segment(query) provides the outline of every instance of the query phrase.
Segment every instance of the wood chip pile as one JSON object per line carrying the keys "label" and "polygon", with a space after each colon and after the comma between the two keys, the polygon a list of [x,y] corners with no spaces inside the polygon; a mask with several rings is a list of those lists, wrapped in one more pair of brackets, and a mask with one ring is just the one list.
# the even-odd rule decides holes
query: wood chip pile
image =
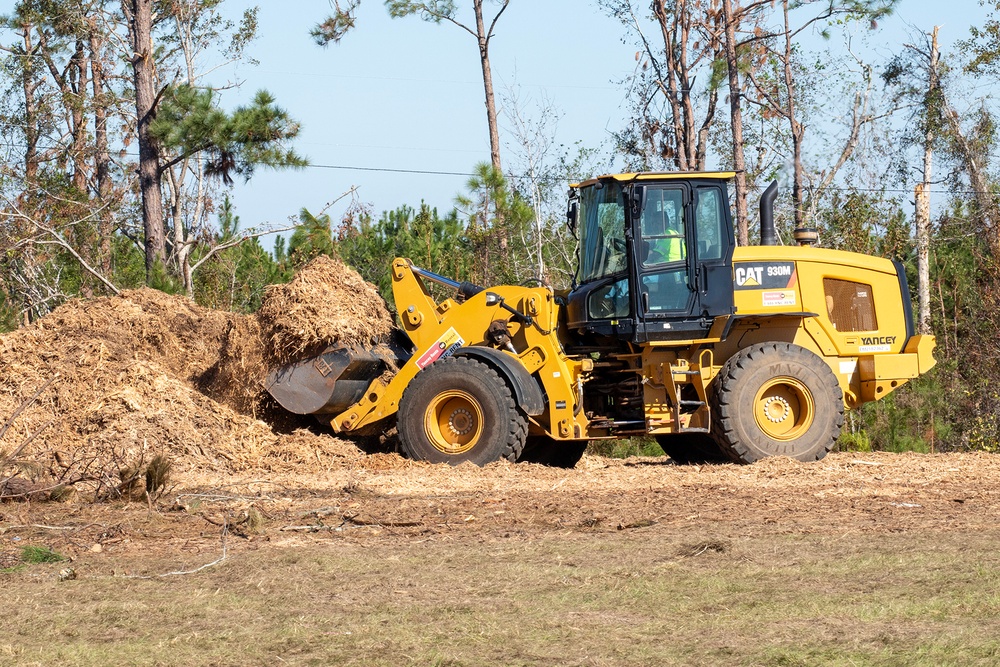
{"label": "wood chip pile", "polygon": [[356,460],[362,455],[351,442],[294,428],[297,422],[270,402],[260,383],[274,365],[314,353],[333,343],[370,344],[390,336],[392,319],[375,288],[341,263],[323,257],[307,265],[290,284],[270,287],[260,313],[248,317],[201,308],[187,299],[148,289],[123,292],[119,297],[71,301],[34,324],[0,337],[0,428],[26,403],[0,439],[0,481],[12,475],[47,483],[86,481],[93,486],[113,488],[115,472],[140,466],[162,453],[172,461],[174,474],[189,471],[240,472],[250,470],[300,469],[304,471],[333,459]]}
{"label": "wood chip pile", "polygon": [[252,317],[234,319],[224,333],[217,365],[206,373],[202,381],[207,393],[245,414],[262,417],[271,423],[286,416],[263,389],[263,381],[270,370],[295,360],[317,355],[330,345],[341,344],[374,347],[390,338],[394,327],[394,319],[376,288],[340,261],[320,255],[301,269],[289,283],[268,286],[260,310]]}
{"label": "wood chip pile", "polygon": [[263,335],[268,342],[266,348],[274,361],[283,363],[318,354],[331,344],[349,342],[371,347],[388,339],[394,327],[394,318],[389,312],[376,287],[367,282],[358,274],[338,261],[321,255],[308,264],[287,284],[269,286],[257,317]]}

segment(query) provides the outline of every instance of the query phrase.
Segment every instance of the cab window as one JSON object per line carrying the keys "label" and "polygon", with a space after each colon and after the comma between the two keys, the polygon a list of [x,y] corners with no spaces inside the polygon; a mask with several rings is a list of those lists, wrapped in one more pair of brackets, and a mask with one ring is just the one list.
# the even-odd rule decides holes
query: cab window
{"label": "cab window", "polygon": [[596,290],[589,296],[588,315],[591,319],[613,319],[627,317],[631,311],[629,300],[628,279],[623,278],[617,281]]}
{"label": "cab window", "polygon": [[698,243],[698,251],[699,260],[714,260],[721,259],[724,255],[727,236],[725,229],[724,203],[721,191],[716,187],[697,189],[698,196],[695,214],[695,224]]}
{"label": "cab window", "polygon": [[579,209],[579,269],[578,282],[582,283],[623,272],[627,267],[625,235],[625,222],[624,199],[621,187],[617,182],[606,182],[580,188]]}
{"label": "cab window", "polygon": [[686,260],[686,239],[684,217],[683,195],[682,190],[674,188],[667,189],[651,187],[647,190],[646,204],[642,212],[640,228],[642,236],[640,254],[643,267]]}

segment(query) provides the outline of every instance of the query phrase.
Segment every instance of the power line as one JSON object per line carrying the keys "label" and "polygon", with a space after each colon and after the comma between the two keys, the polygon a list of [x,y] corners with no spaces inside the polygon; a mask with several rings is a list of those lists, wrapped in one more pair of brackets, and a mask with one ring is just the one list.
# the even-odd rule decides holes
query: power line
{"label": "power line", "polygon": [[[425,175],[471,177],[478,175],[474,173],[454,171],[413,169],[386,167],[369,167],[354,165],[339,165],[310,163],[299,168],[311,169],[322,169],[378,173],[392,173]],[[885,188],[838,187],[828,186],[825,190],[837,192],[858,192],[904,194],[913,194],[915,189]],[[997,194],[992,191],[962,190],[948,189],[941,190],[933,189],[926,191],[930,194],[972,195],[983,194]],[[528,178],[528,174],[505,174],[509,177],[516,178]],[[131,157],[139,157],[137,152],[129,152],[125,154]],[[266,166],[263,162],[255,164]],[[10,146],[16,146],[16,144],[6,144]]]}
{"label": "power line", "polygon": [[[434,78],[398,77],[340,74],[325,72],[303,72],[271,70],[260,70],[256,73],[284,76],[299,76],[313,78],[330,78],[369,81],[384,81],[418,83],[429,83],[455,85],[483,86],[482,80],[454,80]],[[524,87],[548,89],[549,88],[591,90],[617,90],[615,86],[607,86],[585,85],[562,83],[543,83],[519,82],[515,84]]]}
{"label": "power line", "polygon": [[[913,194],[915,189],[877,188],[839,187],[828,186],[825,190],[844,192],[865,192],[890,193]],[[991,191],[963,190],[949,189],[947,190],[926,190],[929,194],[998,194]]]}
{"label": "power line", "polygon": [[378,167],[366,167],[343,165],[308,164],[304,168],[314,168],[370,172],[402,173],[409,174],[438,175],[470,177],[477,175],[472,173],[409,169]]}

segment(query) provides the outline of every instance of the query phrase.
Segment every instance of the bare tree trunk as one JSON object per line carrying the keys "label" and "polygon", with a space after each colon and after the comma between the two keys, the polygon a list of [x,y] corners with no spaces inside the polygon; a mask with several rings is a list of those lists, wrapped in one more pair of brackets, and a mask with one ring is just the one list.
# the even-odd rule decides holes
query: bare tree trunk
{"label": "bare tree trunk", "polygon": [[[173,227],[173,247],[171,261],[176,263],[177,269],[183,280],[186,295],[193,300],[194,296],[193,271],[191,264],[191,254],[195,246],[194,231],[200,223],[205,210],[207,197],[203,159],[200,154],[193,157],[186,158],[180,163],[177,173],[172,169],[167,172],[170,184],[171,204],[170,208]],[[173,9],[175,26],[180,39],[187,74],[186,83],[192,87],[197,84],[198,76],[196,69],[196,40],[193,33],[196,16],[188,13],[183,5],[176,5]],[[194,201],[193,211],[186,211],[190,214],[185,217],[185,205],[189,205],[188,198],[184,194],[184,184],[190,171],[197,185]]]}
{"label": "bare tree trunk", "polygon": [[146,259],[145,259],[147,282],[152,278],[156,264],[166,264],[166,250],[164,216],[162,202],[159,146],[150,133],[149,126],[155,116],[157,103],[155,70],[152,42],[152,0],[121,0],[123,11],[127,19],[132,48],[131,63],[133,68],[136,103],[137,133],[139,148],[139,182],[142,201]]}
{"label": "bare tree trunk", "polygon": [[993,256],[1000,258],[1000,219],[984,167],[979,155],[962,131],[958,113],[945,104],[944,113],[954,134],[975,199],[984,223]]}
{"label": "bare tree trunk", "polygon": [[651,6],[654,17],[659,27],[662,44],[662,60],[645,36],[640,22],[630,3],[626,3],[634,30],[639,37],[655,77],[652,81],[669,104],[670,120],[669,132],[662,131],[660,114],[648,117],[652,98],[639,100],[639,123],[643,126],[642,135],[646,140],[649,154],[671,160],[676,169],[683,171],[698,171],[706,168],[708,132],[713,122],[718,93],[715,89],[707,90],[708,105],[700,122],[693,89],[694,73],[707,61],[715,61],[720,55],[719,20],[714,8],[718,0],[673,0],[654,0]]}
{"label": "bare tree trunk", "polygon": [[25,176],[26,186],[25,191],[32,191],[37,178],[39,169],[38,148],[38,143],[40,135],[39,122],[39,108],[35,93],[41,83],[39,79],[33,76],[33,66],[30,60],[35,57],[36,47],[32,42],[31,25],[24,25],[22,34],[24,50],[24,64],[22,68],[22,84],[25,101],[25,125],[24,129],[26,142],[25,153]]}
{"label": "bare tree trunk", "polygon": [[[177,272],[182,278],[186,278],[187,274],[186,269],[187,257],[191,247],[186,241],[184,218],[184,206],[186,200],[183,194],[183,190],[188,171],[188,163],[186,160],[170,168],[164,170],[163,175],[167,185],[167,209],[172,226],[172,250],[170,260],[176,268]],[[185,290],[188,296],[193,296],[193,288],[185,283]]]}
{"label": "bare tree trunk", "polygon": [[718,89],[714,88],[709,92],[709,102],[705,117],[698,131],[697,144],[697,163],[695,166],[696,171],[705,171],[707,162],[708,143],[709,135],[712,126],[717,105],[718,95]]}
{"label": "bare tree trunk", "polygon": [[86,156],[87,129],[85,115],[86,99],[89,80],[89,70],[84,39],[80,38],[76,42],[75,49],[69,71],[68,89],[72,92],[71,105],[71,122],[73,173],[72,182],[75,189],[82,193],[87,192],[88,184],[89,167]]}
{"label": "bare tree trunk", "polygon": [[[686,51],[686,40],[675,40],[674,36],[685,19],[685,0],[679,0],[674,8],[667,9],[662,1],[653,2],[652,8],[661,30],[666,61],[666,73],[656,69],[659,80],[659,87],[663,89],[670,106],[673,135],[673,161],[677,169],[684,171],[689,170],[689,157],[687,137],[685,133],[686,125],[681,102],[682,98],[690,99],[687,90],[679,90],[677,79],[681,65],[679,60]],[[653,54],[649,53],[650,58],[653,62]]]}
{"label": "bare tree trunk", "polygon": [[[23,43],[22,85],[25,102],[25,123],[24,132],[26,141],[24,163],[25,186],[21,199],[29,198],[35,193],[40,165],[38,145],[41,134],[39,104],[35,94],[42,82],[34,73],[33,61],[39,48],[32,41],[32,24],[25,24],[21,26]],[[5,285],[12,297],[16,294],[22,311],[22,326],[30,325],[33,306],[32,300],[27,290],[17,290]],[[29,271],[34,262],[33,253],[25,253],[24,261]],[[18,222],[17,236],[23,236],[22,224]]]}
{"label": "bare tree trunk", "polygon": [[724,48],[728,74],[733,153],[733,166],[735,173],[735,212],[738,244],[742,246],[749,245],[749,234],[747,214],[747,186],[746,181],[742,114],[741,109],[741,93],[739,79],[735,29],[737,21],[732,8],[732,0],[723,0],[723,18],[725,25]]}
{"label": "bare tree trunk", "polygon": [[[485,25],[483,13],[483,0],[472,0],[476,24],[475,30],[455,18],[456,7],[454,2],[417,2],[400,0],[393,2],[386,2],[390,15],[397,18],[414,14],[419,14],[423,20],[435,22],[448,21],[477,39],[482,69],[491,147],[491,162],[495,171],[501,172],[500,146],[496,107],[489,56],[489,46],[497,22],[509,5],[510,0],[494,0],[500,6],[490,23],[489,28]],[[351,1],[346,11],[338,11],[338,17],[353,20],[353,11],[359,3]]]}
{"label": "bare tree trunk", "polygon": [[69,151],[60,159],[72,161],[72,184],[79,192],[86,192],[89,166],[85,158],[87,129],[84,117],[88,80],[88,72],[84,40],[77,38],[74,50],[65,68],[61,70],[54,57],[54,51],[48,40],[48,33],[44,30],[39,30],[40,57],[47,67],[53,80],[62,94],[66,123],[71,140]]}
{"label": "bare tree trunk", "polygon": [[[482,0],[474,0],[473,4],[475,13],[478,40],[482,69],[491,148],[491,162],[493,167],[497,172],[501,172],[500,145],[497,116],[489,56],[489,44],[492,33],[492,27],[488,34],[483,21]],[[501,13],[508,3],[505,1]]]}
{"label": "bare tree trunk", "polygon": [[802,141],[804,130],[803,126],[796,120],[794,79],[792,71],[792,34],[789,19],[789,0],[783,0],[782,6],[783,12],[785,45],[783,61],[786,92],[786,105],[785,114],[789,123],[791,133],[793,153],[793,172],[792,199],[794,215],[794,223],[796,228],[804,226],[802,187],[803,176],[802,153]]}
{"label": "bare tree trunk", "polygon": [[924,142],[923,181],[917,185],[916,208],[916,226],[918,285],[918,333],[927,334],[931,332],[930,319],[929,249],[930,243],[930,191],[932,175],[932,164],[934,133],[930,119],[932,111],[930,107],[938,85],[938,26],[933,28],[929,67],[928,72],[928,103],[924,108],[926,123]]}
{"label": "bare tree trunk", "polygon": [[110,276],[112,268],[112,236],[114,232],[110,204],[112,185],[110,170],[110,157],[108,144],[107,121],[108,113],[106,93],[103,54],[103,41],[97,26],[92,24],[89,38],[91,75],[94,105],[95,156],[94,156],[97,185],[97,198],[101,207],[98,219],[98,264],[103,275]]}
{"label": "bare tree trunk", "polygon": [[[89,195],[88,183],[91,166],[88,159],[88,120],[86,112],[90,70],[86,40],[82,34],[75,40],[75,48],[68,67],[65,84],[71,95],[67,99],[72,140],[71,149],[71,157],[73,165],[72,183],[75,190],[84,195]],[[94,263],[93,255],[95,248],[94,229],[92,224],[75,225],[69,235],[76,250],[90,265]],[[80,291],[84,297],[93,297],[93,287],[88,280],[81,284]]]}

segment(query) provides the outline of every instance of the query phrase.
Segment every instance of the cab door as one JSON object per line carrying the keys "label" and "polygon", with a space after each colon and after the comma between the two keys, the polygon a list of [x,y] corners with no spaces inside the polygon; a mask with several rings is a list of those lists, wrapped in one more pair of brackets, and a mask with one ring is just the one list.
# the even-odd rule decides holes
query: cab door
{"label": "cab door", "polygon": [[709,329],[715,317],[734,314],[733,271],[732,257],[736,243],[727,190],[724,183],[714,182],[710,183],[694,184],[692,210],[694,217],[695,290],[697,294],[697,308],[691,312],[709,321]]}
{"label": "cab door", "polygon": [[715,316],[734,312],[731,282],[732,231],[724,189],[715,184],[700,185],[696,182],[681,181],[634,186],[632,196],[637,205],[633,207],[633,225],[634,279],[636,299],[635,310],[639,315],[635,337],[637,342],[702,338],[709,332]]}

